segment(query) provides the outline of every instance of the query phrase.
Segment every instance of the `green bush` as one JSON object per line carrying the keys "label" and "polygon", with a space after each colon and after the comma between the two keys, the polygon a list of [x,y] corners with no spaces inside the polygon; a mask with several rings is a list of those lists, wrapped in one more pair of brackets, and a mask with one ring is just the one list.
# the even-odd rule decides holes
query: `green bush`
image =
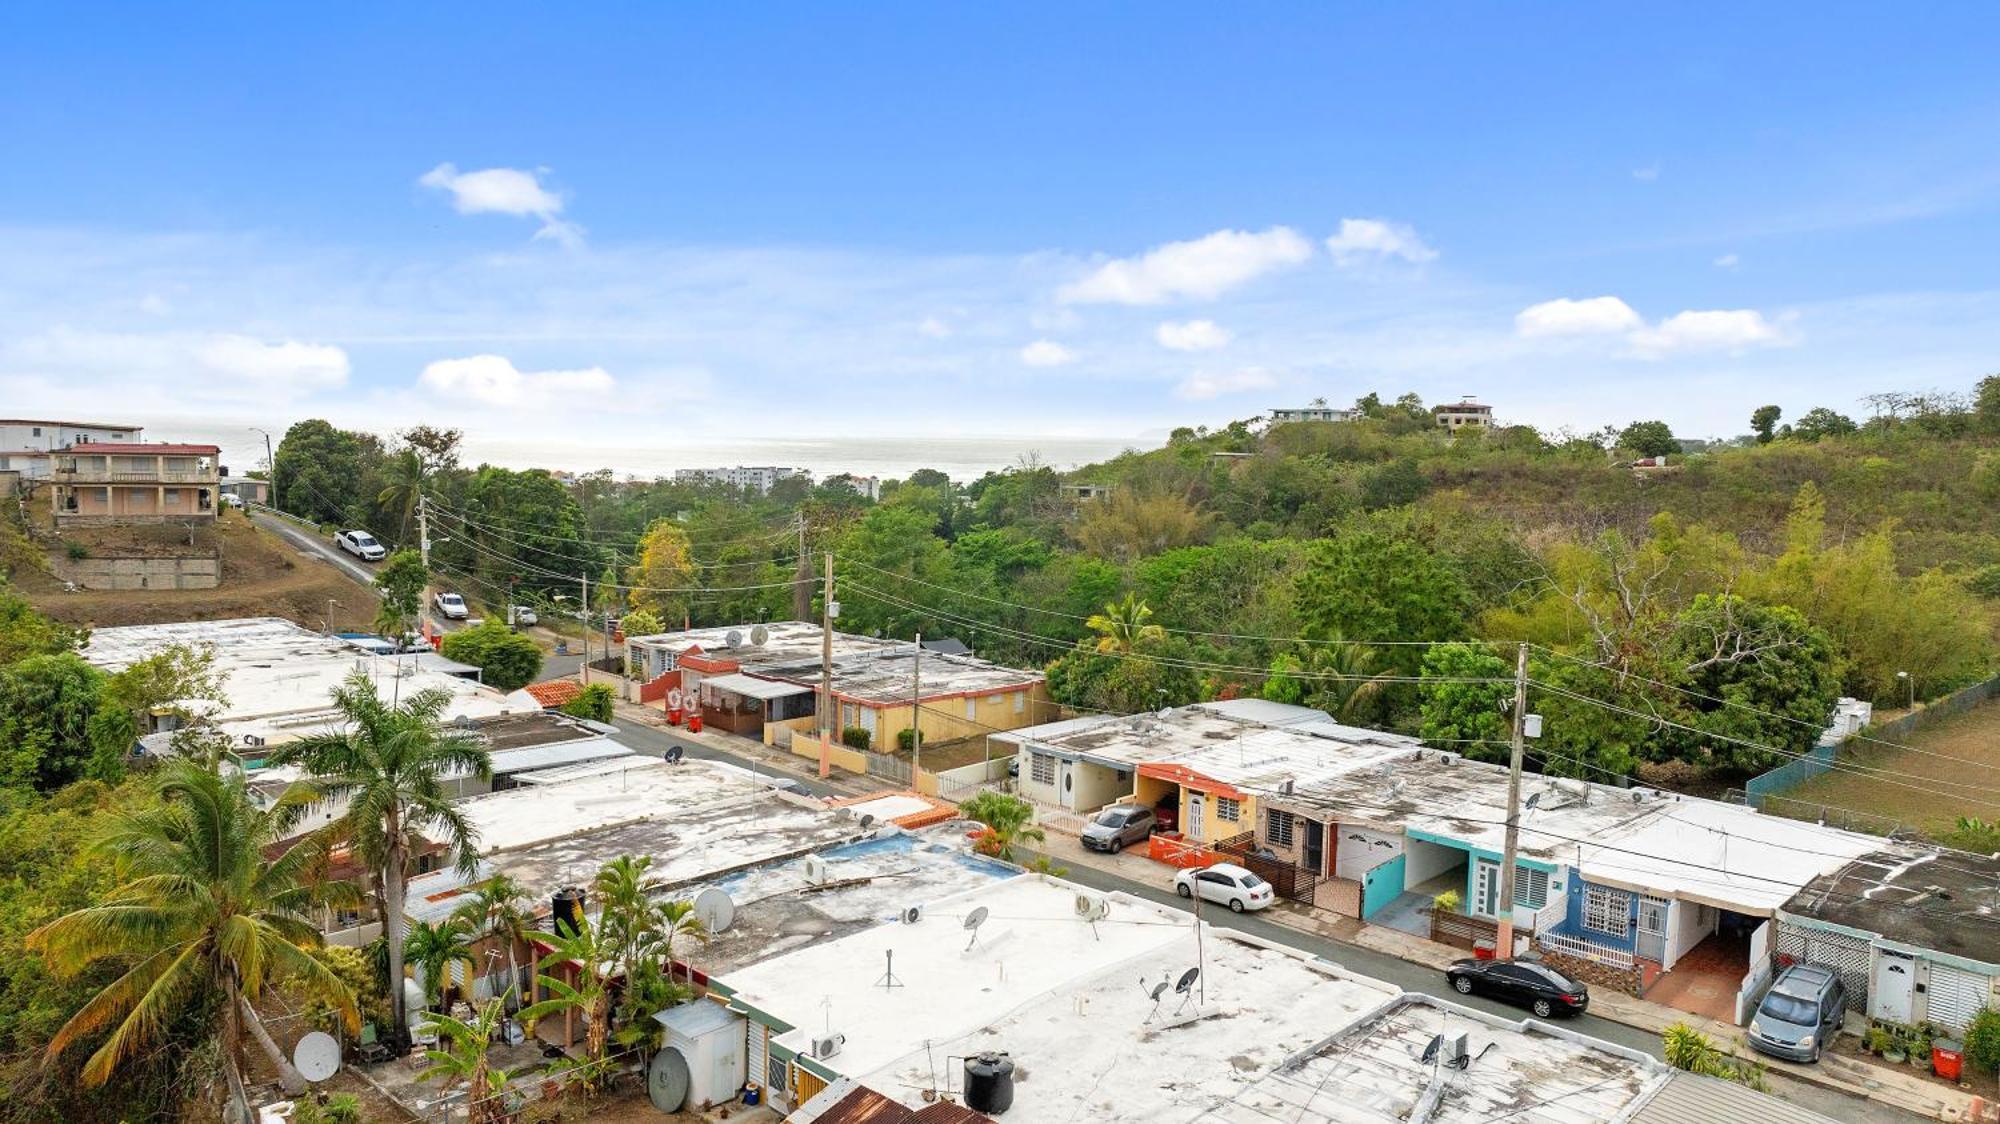
{"label": "green bush", "polygon": [[899,730],[896,738],[899,751],[910,752],[918,742],[917,731],[910,728]]}
{"label": "green bush", "polygon": [[592,683],[584,687],[578,697],[559,707],[560,712],[576,717],[601,722],[610,722],[613,717],[614,692],[608,684]]}
{"label": "green bush", "polygon": [[841,740],[843,744],[851,748],[864,751],[869,749],[872,741],[869,731],[864,728],[856,726],[844,727],[841,733]]}
{"label": "green bush", "polygon": [[1986,599],[2000,599],[2000,563],[1987,565],[1974,572],[1967,580],[1967,587],[1974,593]]}
{"label": "green bush", "polygon": [[476,627],[449,634],[444,638],[440,650],[445,657],[481,668],[484,683],[504,691],[515,690],[535,681],[540,675],[543,657],[541,649],[530,639],[511,630],[497,618],[489,618]]}
{"label": "green bush", "polygon": [[89,557],[90,552],[87,546],[80,542],[71,541],[66,543],[65,548],[66,556],[72,561],[80,561]]}
{"label": "green bush", "polygon": [[337,1093],[328,1096],[323,1106],[310,1097],[298,1099],[294,1117],[294,1124],[361,1124],[362,1118],[360,1105],[355,1093]]}
{"label": "green bush", "polygon": [[1966,1060],[1976,1069],[1989,1073],[2000,1073],[2000,1010],[1989,1008],[1981,1011],[1971,1021],[1964,1040]]}

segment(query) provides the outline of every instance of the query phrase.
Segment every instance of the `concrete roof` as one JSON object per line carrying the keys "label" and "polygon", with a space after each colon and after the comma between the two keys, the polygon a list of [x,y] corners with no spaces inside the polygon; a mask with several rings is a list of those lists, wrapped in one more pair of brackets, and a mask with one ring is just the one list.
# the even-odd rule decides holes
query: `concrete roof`
{"label": "concrete roof", "polygon": [[1580,848],[1579,871],[1590,881],[1678,897],[1745,912],[1768,915],[1818,876],[1878,847],[1881,839],[1801,821],[1763,814],[1745,806],[1688,797],[1663,804],[1654,815],[1627,824]]}
{"label": "concrete roof", "polygon": [[811,694],[815,689],[806,684],[761,678],[743,673],[704,676],[701,684],[706,688],[725,691],[760,700],[768,700],[787,697],[798,694]]}
{"label": "concrete roof", "polygon": [[220,455],[219,446],[208,444],[143,443],[92,442],[74,444],[58,451],[87,455]]}
{"label": "concrete roof", "polygon": [[2000,967],[2000,858],[1876,840],[1878,848],[1818,877],[1781,907],[1786,914],[1812,918],[1870,933],[1918,949],[1933,950]]}
{"label": "concrete roof", "polygon": [[[820,675],[822,631],[816,624],[791,621],[766,624],[766,643],[754,646],[747,641],[756,625],[742,625],[627,638],[628,643],[682,652],[698,646],[704,656],[736,662],[742,672],[763,680],[784,680],[816,689]],[[833,637],[833,686],[836,694],[848,699],[874,703],[909,702],[916,660],[913,642],[857,636],[836,631]],[[1043,681],[1042,673],[1009,668],[972,657],[926,651],[921,662],[921,686],[925,700],[1021,689]],[[711,676],[703,682],[742,691]],[[740,641],[732,647],[726,640],[733,631]]]}
{"label": "concrete roof", "polygon": [[[756,625],[746,624],[627,637],[627,643],[681,652],[698,646],[705,655],[734,659],[746,670],[770,664],[819,660],[821,654],[822,631],[818,624],[795,621],[781,621],[764,624],[768,639],[764,645],[750,645],[748,639]],[[880,650],[896,646],[898,642],[843,633],[836,630],[833,637],[833,648],[836,659],[845,654]],[[727,644],[731,632],[738,634],[740,643],[734,646]]]}
{"label": "concrete roof", "polygon": [[[1409,993],[1339,1031],[1206,1112],[1189,1118],[1207,1124],[1269,1124],[1274,1120],[1303,1124],[1395,1124],[1420,1119],[1432,1124],[1478,1124],[1501,1119],[1524,1124],[1594,1124],[1618,1119],[1662,1090],[1674,1071],[1652,1057],[1533,1020],[1514,1021]],[[1435,1036],[1464,1034],[1473,1061],[1460,1071],[1421,1060]]]}
{"label": "concrete roof", "polygon": [[[934,1084],[962,1085],[952,1058],[987,1050],[1009,1052],[1018,1069],[1012,1117],[1033,1121],[1146,1122],[1188,1118],[1190,1105],[1222,1103],[1256,1078],[1398,994],[1392,985],[1352,976],[1331,964],[1227,930],[1208,928],[1199,944],[1187,914],[1122,894],[1089,895],[1106,903],[1108,914],[1093,925],[1075,914],[1080,886],[1036,875],[1022,875],[932,902],[915,925],[878,925],[729,973],[721,979],[738,1003],[818,1035],[828,1026],[846,1042],[824,1065],[914,1107]],[[1183,1012],[1170,983],[1195,964],[1205,965],[1201,988]],[[901,987],[877,987],[890,951]],[[973,909],[987,909],[986,923],[970,935],[961,922]],[[1156,1012],[1148,990],[1163,979],[1171,986]]]}
{"label": "concrete roof", "polygon": [[1193,704],[1201,708],[1232,717],[1274,726],[1284,726],[1313,721],[1327,722],[1332,719],[1325,711],[1292,704],[1286,704],[1253,697]]}
{"label": "concrete roof", "polygon": [[1220,783],[1243,788],[1276,788],[1288,780],[1300,788],[1359,769],[1373,768],[1413,756],[1422,749],[1418,739],[1386,732],[1334,726],[1328,731],[1295,726],[1274,726],[1238,717],[1208,704],[1125,717],[1090,716],[989,735],[992,740],[1123,768],[1158,766],[1179,768]]}

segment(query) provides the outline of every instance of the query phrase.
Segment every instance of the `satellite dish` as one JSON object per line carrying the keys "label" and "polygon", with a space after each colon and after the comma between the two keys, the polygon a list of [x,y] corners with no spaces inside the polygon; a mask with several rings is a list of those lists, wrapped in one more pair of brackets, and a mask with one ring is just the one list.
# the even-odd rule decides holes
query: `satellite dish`
{"label": "satellite dish", "polygon": [[677,764],[683,759],[684,755],[682,747],[676,745],[670,747],[666,752],[664,756],[665,762],[669,764]]}
{"label": "satellite dish", "polygon": [[1196,967],[1191,967],[1184,972],[1176,983],[1174,989],[1177,994],[1187,994],[1200,976],[1200,969]]}
{"label": "satellite dish", "polygon": [[984,905],[974,908],[964,919],[962,926],[970,935],[966,948],[968,952],[976,943],[980,926],[988,919],[989,911]]}
{"label": "satellite dish", "polygon": [[1148,992],[1149,997],[1156,1005],[1168,989],[1169,985],[1165,979],[1153,985]]}
{"label": "satellite dish", "polygon": [[741,632],[737,630],[730,630],[725,637],[725,643],[728,648],[735,648],[741,646],[743,642],[743,636]]}
{"label": "satellite dish", "polygon": [[726,931],[733,922],[735,911],[734,903],[727,892],[717,887],[709,887],[702,890],[693,900],[694,912],[709,934],[717,934]]}
{"label": "satellite dish", "polygon": [[648,1070],[648,1096],[654,1106],[662,1112],[671,1114],[679,1113],[687,1101],[691,1086],[691,1075],[685,1056],[676,1048],[669,1047],[655,1054]]}
{"label": "satellite dish", "polygon": [[762,624],[758,624],[750,630],[750,643],[754,646],[762,646],[768,641],[769,635],[768,629]]}
{"label": "satellite dish", "polygon": [[859,826],[865,829],[869,827],[875,822],[875,818],[873,814],[863,814],[859,820]]}
{"label": "satellite dish", "polygon": [[301,1038],[295,1048],[292,1062],[306,1080],[317,1083],[329,1079],[339,1070],[341,1062],[341,1049],[339,1044],[331,1035],[321,1031],[312,1031]]}
{"label": "satellite dish", "polygon": [[683,703],[683,696],[681,691],[678,687],[669,689],[666,697],[669,706],[678,709],[682,707]]}

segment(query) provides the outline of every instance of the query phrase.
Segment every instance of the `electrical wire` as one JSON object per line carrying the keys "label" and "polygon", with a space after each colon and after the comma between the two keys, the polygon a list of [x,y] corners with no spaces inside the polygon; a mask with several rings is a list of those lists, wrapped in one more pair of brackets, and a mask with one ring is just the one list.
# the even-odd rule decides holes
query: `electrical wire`
{"label": "electrical wire", "polygon": [[[779,558],[754,559],[737,562],[719,562],[694,558],[691,553],[690,558],[695,565],[710,569],[727,569],[796,563],[799,555],[789,554]],[[577,562],[575,555],[545,547],[535,546],[497,531],[485,530],[484,532],[520,549],[531,551],[559,562]],[[483,526],[458,514],[432,507],[443,518],[457,522],[458,533],[471,534],[471,529]]]}

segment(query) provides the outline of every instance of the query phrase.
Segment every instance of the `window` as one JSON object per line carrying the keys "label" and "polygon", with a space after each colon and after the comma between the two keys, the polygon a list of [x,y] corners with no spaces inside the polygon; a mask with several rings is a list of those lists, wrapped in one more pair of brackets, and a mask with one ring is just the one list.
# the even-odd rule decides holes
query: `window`
{"label": "window", "polygon": [[967,697],[964,702],[965,718],[968,722],[976,720],[976,699],[973,697]]}
{"label": "window", "polygon": [[1026,691],[1014,692],[1012,696],[1013,708],[1013,712],[1018,715],[1024,713],[1026,701]]}
{"label": "window", "polygon": [[1054,784],[1056,769],[1055,760],[1051,755],[1034,753],[1030,755],[1030,777],[1033,782],[1039,784]]}
{"label": "window", "polygon": [[1216,804],[1217,816],[1219,820],[1230,822],[1239,822],[1241,809],[1239,800],[1233,798],[1219,797]]}
{"label": "window", "polygon": [[38,426],[32,428],[32,436],[38,437],[42,436],[42,428]]}
{"label": "window", "polygon": [[179,489],[173,488],[164,489],[163,502],[167,504],[174,504],[178,503],[180,498]]}
{"label": "window", "polygon": [[1545,871],[1523,868],[1517,864],[1515,883],[1515,905],[1539,911],[1547,902],[1549,890],[1549,875]]}
{"label": "window", "polygon": [[1596,887],[1587,887],[1582,926],[1587,930],[1621,938],[1628,934],[1629,925],[1630,895],[1622,891]]}
{"label": "window", "polygon": [[1271,811],[1268,816],[1266,833],[1267,841],[1275,845],[1290,847],[1294,843],[1295,818],[1292,813],[1284,811]]}

